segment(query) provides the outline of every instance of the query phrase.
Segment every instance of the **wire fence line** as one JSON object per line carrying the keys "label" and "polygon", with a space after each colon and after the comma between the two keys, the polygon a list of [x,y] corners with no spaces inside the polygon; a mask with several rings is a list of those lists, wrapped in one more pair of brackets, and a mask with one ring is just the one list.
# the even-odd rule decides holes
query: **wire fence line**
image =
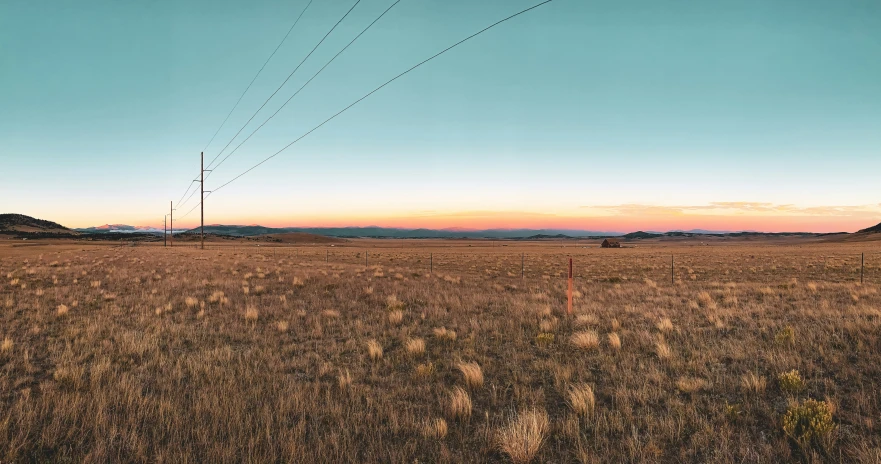
{"label": "wire fence line", "polygon": [[[441,247],[415,250],[411,248],[366,248],[322,246],[246,245],[206,244],[206,250],[265,260],[277,259],[298,262],[321,262],[332,265],[380,266],[384,268],[397,268],[402,272],[482,276],[488,278],[529,280],[558,278],[565,275],[568,257],[574,259],[574,279],[590,282],[619,283],[650,280],[658,284],[690,282],[740,282],[779,283],[794,280],[808,282],[852,282],[881,283],[881,252],[849,253],[825,253],[816,251],[759,253],[730,251],[709,253],[681,252],[668,253],[624,254],[598,252],[597,248],[573,248],[561,250],[546,248],[529,252],[498,251],[475,248],[453,249]],[[175,244],[173,249],[186,250],[198,249],[198,244]]]}

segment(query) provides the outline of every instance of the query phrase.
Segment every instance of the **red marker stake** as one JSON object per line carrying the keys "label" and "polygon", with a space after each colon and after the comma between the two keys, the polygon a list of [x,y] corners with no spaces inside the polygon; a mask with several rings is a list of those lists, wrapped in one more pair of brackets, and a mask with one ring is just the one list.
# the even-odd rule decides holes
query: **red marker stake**
{"label": "red marker stake", "polygon": [[570,315],[572,314],[572,309],[573,287],[573,274],[572,263],[572,259],[570,256],[569,260],[568,277],[568,303],[567,314]]}

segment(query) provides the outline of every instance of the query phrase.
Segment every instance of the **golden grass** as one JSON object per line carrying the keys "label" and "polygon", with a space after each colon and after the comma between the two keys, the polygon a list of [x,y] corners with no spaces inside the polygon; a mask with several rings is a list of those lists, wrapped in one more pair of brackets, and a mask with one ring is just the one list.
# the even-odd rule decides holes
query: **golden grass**
{"label": "golden grass", "polygon": [[608,342],[611,348],[615,350],[620,350],[622,345],[620,337],[617,333],[612,332],[608,334]]}
{"label": "golden grass", "polygon": [[397,309],[389,312],[388,317],[389,322],[393,325],[400,325],[403,321],[404,315],[402,310]]}
{"label": "golden grass", "polygon": [[353,380],[351,373],[347,370],[342,371],[337,377],[337,385],[340,390],[347,390],[352,386]]}
{"label": "golden grass", "polygon": [[414,377],[418,380],[424,380],[430,378],[434,373],[435,368],[433,363],[428,362],[417,365],[414,370]]}
{"label": "golden grass", "polygon": [[448,432],[448,426],[446,421],[442,418],[436,418],[425,422],[422,428],[422,434],[424,438],[441,439],[445,438]]}
{"label": "golden grass", "polygon": [[599,337],[597,333],[591,330],[592,331],[583,331],[575,333],[570,337],[571,343],[578,348],[585,350],[589,350],[596,349],[599,345]]}
{"label": "golden grass", "polygon": [[58,316],[62,316],[66,315],[69,311],[69,307],[63,304],[57,305],[56,312]]}
{"label": "golden grass", "polygon": [[584,384],[570,386],[567,392],[568,406],[577,414],[581,416],[588,416],[594,413],[595,405],[595,398],[593,390],[590,385]]}
{"label": "golden grass", "polygon": [[425,352],[426,348],[426,344],[424,339],[420,338],[412,338],[407,340],[405,346],[408,353],[414,356],[422,356]]}
{"label": "golden grass", "polygon": [[380,343],[375,340],[370,339],[366,344],[368,355],[371,360],[376,361],[383,359],[383,349]]}
{"label": "golden grass", "polygon": [[757,395],[760,395],[764,393],[767,387],[767,379],[764,377],[751,372],[750,372],[741,376],[741,386],[746,392]]}
{"label": "golden grass", "polygon": [[455,341],[457,337],[456,332],[443,327],[433,329],[433,335],[439,339],[450,341]]}
{"label": "golden grass", "polygon": [[704,390],[708,388],[708,383],[705,379],[693,377],[684,376],[677,379],[675,383],[677,389],[683,393],[695,393]]}
{"label": "golden grass", "polygon": [[530,409],[515,415],[509,420],[508,424],[499,429],[496,433],[496,438],[499,448],[510,457],[511,461],[517,464],[528,463],[534,460],[545,441],[549,431],[549,418],[545,411],[537,409]]}
{"label": "golden grass", "polygon": [[666,342],[660,341],[655,343],[655,352],[658,357],[663,360],[668,360],[673,358],[674,354],[670,346]]}
{"label": "golden grass", "polygon": [[464,420],[470,418],[472,411],[472,401],[469,393],[460,387],[455,386],[449,395],[449,404],[448,411],[451,418]]}
{"label": "golden grass", "polygon": [[658,330],[664,333],[670,333],[674,328],[672,321],[668,318],[662,318],[657,324],[656,326]]}
{"label": "golden grass", "polygon": [[[534,243],[464,241],[424,242],[404,250],[388,247],[389,241],[354,241],[331,250],[328,264],[322,247],[279,248],[159,249],[149,244],[114,248],[95,244],[9,246],[0,240],[0,392],[0,462],[510,462],[514,459],[536,462],[878,462],[881,452],[876,385],[878,329],[881,318],[881,253],[866,249],[866,283],[860,286],[857,245],[664,247],[663,253],[649,242],[615,251]],[[575,264],[576,317],[566,316],[565,261],[572,254]],[[547,416],[546,430],[535,435],[513,425],[533,409]],[[669,252],[677,255],[677,284],[669,283]],[[458,366],[478,363],[481,383]],[[527,253],[526,279],[519,278],[520,252]],[[580,333],[594,334],[582,349],[573,343]],[[367,342],[372,340],[384,354],[371,356]],[[371,268],[363,266],[363,249],[370,248]],[[501,440],[502,430],[516,430],[516,439]],[[428,252],[434,253],[434,272],[428,276]],[[398,324],[388,318],[396,310],[403,314]],[[544,441],[530,457],[528,444]]]}
{"label": "golden grass", "polygon": [[484,382],[483,372],[479,364],[472,362],[461,362],[456,365],[458,370],[462,373],[465,384],[469,387],[473,389],[482,387]]}

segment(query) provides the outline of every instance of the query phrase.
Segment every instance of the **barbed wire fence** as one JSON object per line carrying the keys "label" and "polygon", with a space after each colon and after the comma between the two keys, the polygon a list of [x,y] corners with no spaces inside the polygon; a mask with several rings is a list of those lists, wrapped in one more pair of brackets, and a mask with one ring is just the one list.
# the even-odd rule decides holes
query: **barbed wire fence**
{"label": "barbed wire fence", "polygon": [[[439,247],[428,247],[416,250],[411,247],[398,249],[393,247],[365,248],[311,245],[215,244],[206,244],[206,249],[259,259],[277,259],[322,262],[329,265],[381,266],[387,268],[397,268],[422,275],[434,273],[482,276],[488,278],[523,280],[551,279],[565,275],[568,257],[574,258],[574,278],[579,281],[611,284],[650,280],[656,284],[751,282],[774,284],[792,281],[845,283],[850,282],[881,283],[881,251],[844,253],[774,250],[768,253],[754,252],[683,252],[664,253],[660,252],[617,254],[617,250],[599,253],[596,248],[564,248],[560,251],[545,248],[531,252],[510,252],[499,247],[488,250],[483,247],[458,247],[454,249]],[[175,250],[197,249],[198,244],[180,244]]]}

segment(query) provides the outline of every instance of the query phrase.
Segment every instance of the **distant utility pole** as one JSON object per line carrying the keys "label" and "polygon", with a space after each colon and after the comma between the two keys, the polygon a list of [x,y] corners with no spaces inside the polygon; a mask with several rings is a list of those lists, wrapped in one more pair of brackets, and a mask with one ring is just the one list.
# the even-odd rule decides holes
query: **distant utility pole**
{"label": "distant utility pole", "polygon": [[170,232],[169,246],[173,248],[173,212],[174,210],[173,205],[173,201],[170,201],[170,228],[169,232]]}
{"label": "distant utility pole", "polygon": [[205,197],[204,182],[204,174],[206,171],[204,168],[204,152],[201,152],[201,157],[200,178],[199,180],[201,189],[200,200],[201,220],[200,233],[201,249],[204,250],[204,201]]}

